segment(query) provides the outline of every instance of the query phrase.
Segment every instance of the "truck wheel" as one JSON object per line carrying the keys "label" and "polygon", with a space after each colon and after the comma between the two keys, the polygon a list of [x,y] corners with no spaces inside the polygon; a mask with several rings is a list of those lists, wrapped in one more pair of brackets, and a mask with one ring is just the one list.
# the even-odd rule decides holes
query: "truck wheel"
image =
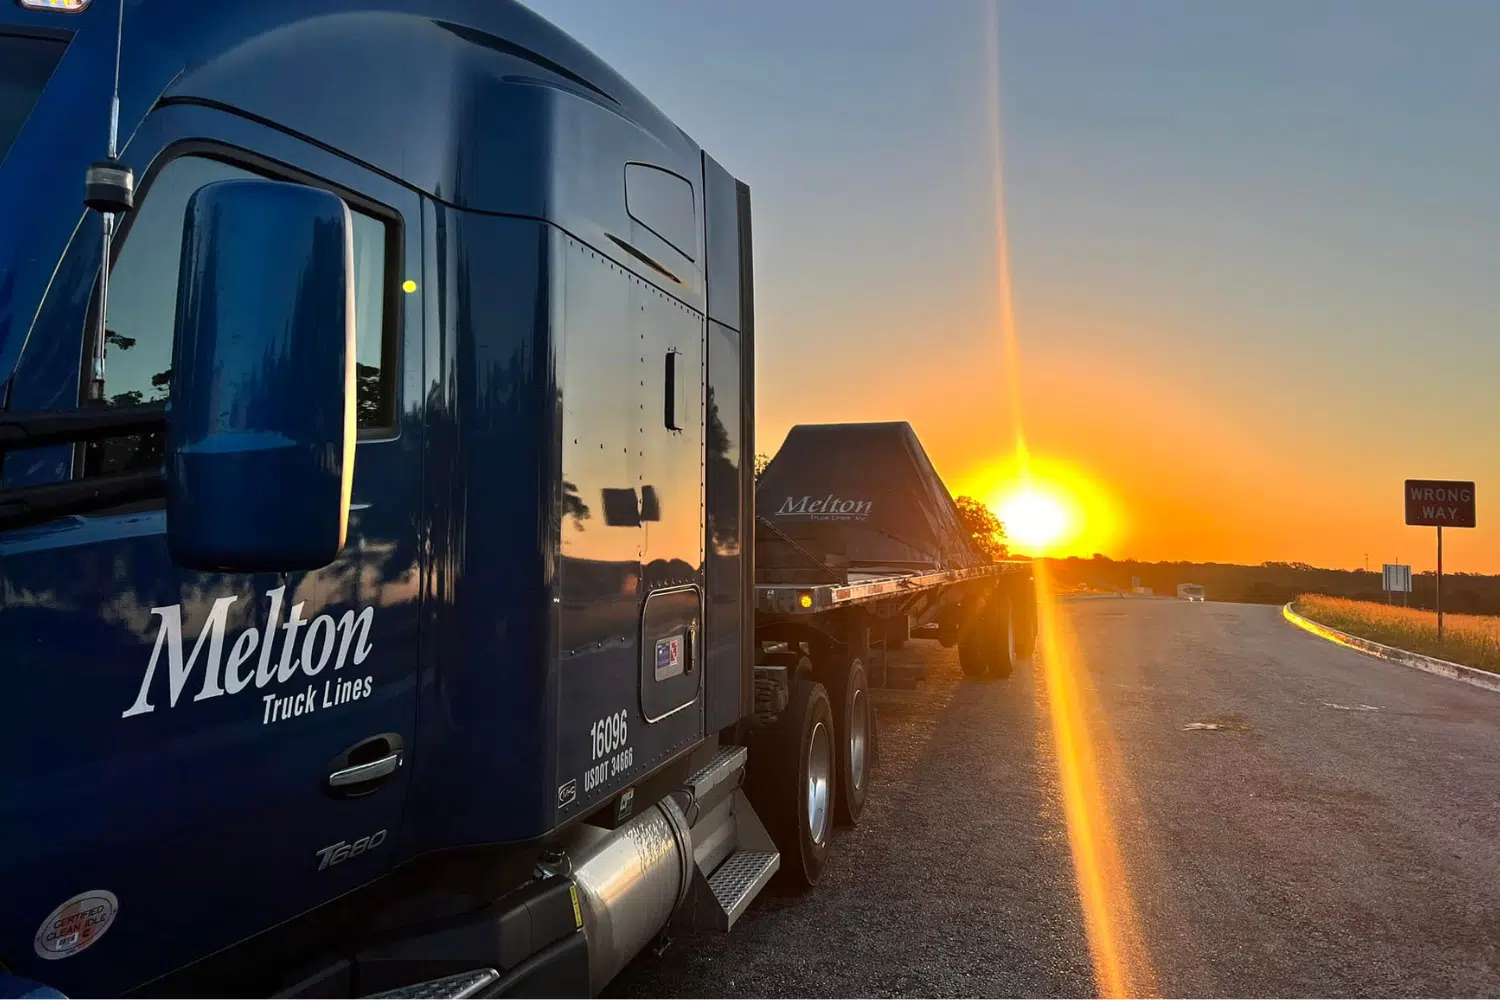
{"label": "truck wheel", "polygon": [[1037,634],[1038,615],[1034,582],[1028,580],[1017,584],[1012,597],[1012,614],[1014,622],[1015,652],[1017,656],[1024,659],[1033,656]]}
{"label": "truck wheel", "polygon": [[990,666],[991,675],[998,679],[1004,679],[1010,676],[1017,657],[1017,616],[1014,611],[1016,601],[1012,594],[1002,592],[996,594],[991,606],[992,618],[990,624],[995,638]]}
{"label": "truck wheel", "polygon": [[836,818],[841,825],[856,826],[864,807],[873,770],[874,719],[865,667],[858,658],[853,658],[830,678],[828,692],[835,716],[838,759]]}
{"label": "truck wheel", "polygon": [[834,718],[827,693],[822,685],[805,678],[793,682],[788,706],[773,725],[751,731],[750,755],[745,790],[782,857],[781,872],[794,884],[809,887],[820,881],[827,858],[833,825],[837,785],[837,759]]}
{"label": "truck wheel", "polygon": [[961,633],[957,643],[961,669],[966,676],[975,679],[983,678],[988,671],[989,654],[982,628],[976,625],[967,629]]}
{"label": "truck wheel", "polygon": [[1005,591],[997,589],[989,594],[974,618],[965,623],[959,638],[960,665],[967,676],[978,679],[990,676],[1000,679],[1009,677],[1016,657],[1014,624],[1011,612],[1011,595]]}

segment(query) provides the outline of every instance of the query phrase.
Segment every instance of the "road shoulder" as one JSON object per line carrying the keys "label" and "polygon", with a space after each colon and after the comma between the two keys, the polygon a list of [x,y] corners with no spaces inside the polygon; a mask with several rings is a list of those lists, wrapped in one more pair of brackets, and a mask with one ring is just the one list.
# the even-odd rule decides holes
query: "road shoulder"
{"label": "road shoulder", "polygon": [[1479,669],[1396,648],[1335,629],[1312,620],[1297,613],[1289,602],[1282,609],[1283,617],[1291,624],[1323,639],[1368,655],[1500,693],[1500,675]]}

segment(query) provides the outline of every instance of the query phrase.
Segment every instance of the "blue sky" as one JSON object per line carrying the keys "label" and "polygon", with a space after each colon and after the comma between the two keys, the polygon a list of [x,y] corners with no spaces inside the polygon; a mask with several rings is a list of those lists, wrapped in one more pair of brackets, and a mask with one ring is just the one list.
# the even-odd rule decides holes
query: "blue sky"
{"label": "blue sky", "polygon": [[[1500,297],[1500,120],[1492,104],[1500,89],[1500,3],[1222,3],[1001,2],[998,37],[1005,182],[1025,431],[1034,451],[1069,461],[1112,493],[1120,514],[1107,551],[1150,558],[1299,559],[1345,567],[1402,556],[1422,566],[1428,533],[1400,526],[1400,479],[1430,476],[1478,479],[1481,528],[1448,542],[1454,568],[1500,570],[1500,531],[1483,531],[1500,513],[1500,478],[1486,491],[1500,424],[1498,304]],[[769,451],[795,421],[909,418],[951,486],[980,492],[1014,442],[995,321],[995,227],[989,161],[983,0],[842,3],[535,0],[529,4],[607,59],[753,189],[756,211],[761,438]]]}

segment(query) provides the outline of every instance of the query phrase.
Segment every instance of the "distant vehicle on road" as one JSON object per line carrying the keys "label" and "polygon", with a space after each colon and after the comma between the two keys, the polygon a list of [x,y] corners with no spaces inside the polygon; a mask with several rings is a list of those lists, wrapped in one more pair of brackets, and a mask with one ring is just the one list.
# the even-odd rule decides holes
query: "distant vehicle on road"
{"label": "distant vehicle on road", "polygon": [[1201,585],[1193,584],[1179,584],[1177,590],[1177,594],[1179,598],[1191,601],[1198,601],[1200,602],[1204,600],[1204,589]]}

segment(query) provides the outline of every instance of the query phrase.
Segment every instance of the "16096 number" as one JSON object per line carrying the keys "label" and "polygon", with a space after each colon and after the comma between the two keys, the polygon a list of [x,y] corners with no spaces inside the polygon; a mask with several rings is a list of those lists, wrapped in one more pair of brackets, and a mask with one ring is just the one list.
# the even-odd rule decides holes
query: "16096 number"
{"label": "16096 number", "polygon": [[626,712],[622,710],[597,721],[590,728],[593,764],[583,775],[584,792],[592,792],[633,767],[633,748],[627,746],[629,732]]}
{"label": "16096 number", "polygon": [[596,760],[623,747],[628,740],[628,724],[625,710],[622,710],[594,723],[590,730],[592,745],[592,758]]}

